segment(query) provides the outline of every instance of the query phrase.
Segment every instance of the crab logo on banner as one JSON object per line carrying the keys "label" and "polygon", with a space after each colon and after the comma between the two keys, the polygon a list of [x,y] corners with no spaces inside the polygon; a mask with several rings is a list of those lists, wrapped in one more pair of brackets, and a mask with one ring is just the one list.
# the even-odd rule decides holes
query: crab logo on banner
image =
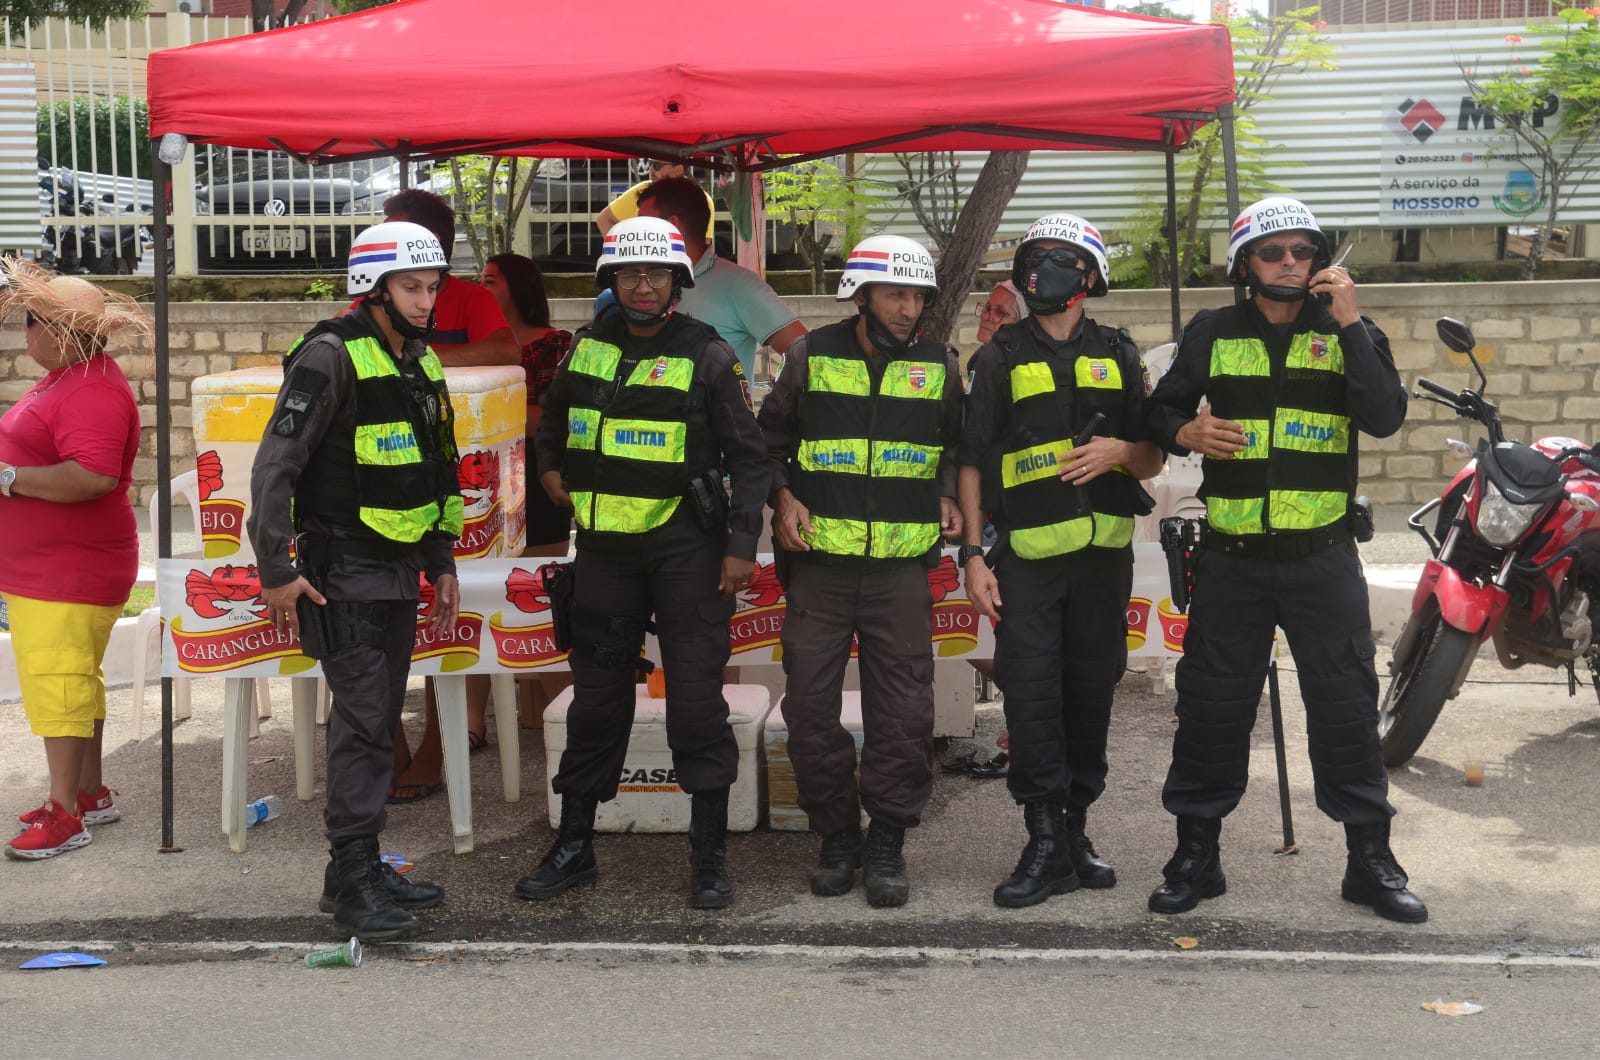
{"label": "crab logo on banner", "polygon": [[437,630],[430,625],[436,601],[435,588],[419,576],[418,622],[415,634],[412,656],[413,662],[438,657],[440,673],[450,673],[468,669],[478,662],[483,621],[483,614],[469,611],[459,612],[453,625],[445,630]]}
{"label": "crab logo on banner", "polygon": [[938,565],[928,572],[929,589],[933,600],[932,635],[938,657],[947,657],[968,654],[977,646],[980,615],[966,597],[950,598],[960,586],[960,577],[954,558],[945,554]]}
{"label": "crab logo on banner", "polygon": [[783,587],[777,577],[775,564],[756,563],[750,584],[738,594],[737,609],[730,623],[730,644],[732,655],[768,650],[770,662],[781,660],[781,638],[786,612],[786,604]]}
{"label": "crab logo on banner", "polygon": [[251,664],[279,660],[278,673],[288,675],[311,669],[315,662],[300,655],[298,637],[288,629],[278,630],[266,617],[257,567],[224,565],[211,570],[191,569],[185,579],[184,612],[172,618],[170,629],[178,668],[185,673],[205,674],[237,669]]}
{"label": "crab logo on banner", "polygon": [[458,478],[465,509],[464,527],[455,549],[456,558],[475,558],[490,555],[505,536],[505,509],[500,497],[500,456],[494,450],[478,450],[462,455],[458,465]]}
{"label": "crab logo on banner", "polygon": [[[556,649],[549,597],[540,574],[517,566],[506,579],[504,598],[512,610],[508,613],[497,611],[490,615],[489,624],[498,663],[507,669],[526,670],[547,667],[562,661],[567,654]],[[544,620],[513,624],[518,617],[526,619],[544,615]]]}
{"label": "crab logo on banner", "polygon": [[217,450],[211,450],[198,454],[196,460],[197,484],[200,501],[201,531],[204,553],[207,558],[227,556],[239,551],[244,524],[245,502],[239,499],[215,496],[224,486],[223,464]]}

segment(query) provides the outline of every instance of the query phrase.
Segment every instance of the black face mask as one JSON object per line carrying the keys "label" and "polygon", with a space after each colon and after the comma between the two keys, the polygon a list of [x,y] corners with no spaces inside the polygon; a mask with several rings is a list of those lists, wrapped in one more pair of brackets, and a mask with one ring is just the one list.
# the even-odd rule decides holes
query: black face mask
{"label": "black face mask", "polygon": [[1063,313],[1076,298],[1087,293],[1086,273],[1082,268],[1060,264],[1052,253],[1036,266],[1024,262],[1019,277],[1014,280],[1030,311],[1035,314],[1046,316]]}
{"label": "black face mask", "polygon": [[1307,298],[1309,294],[1309,288],[1274,285],[1263,285],[1251,283],[1251,288],[1265,299],[1282,303],[1292,303],[1301,301]]}

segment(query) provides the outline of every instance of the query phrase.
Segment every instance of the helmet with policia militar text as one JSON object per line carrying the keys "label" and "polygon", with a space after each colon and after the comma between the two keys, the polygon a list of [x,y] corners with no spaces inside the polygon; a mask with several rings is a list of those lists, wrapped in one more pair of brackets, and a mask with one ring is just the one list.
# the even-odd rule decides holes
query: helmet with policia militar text
{"label": "helmet with policia militar text", "polygon": [[[1011,280],[1030,310],[1041,315],[1054,315],[1062,312],[1085,297],[1100,297],[1108,293],[1108,266],[1103,238],[1097,229],[1081,216],[1061,212],[1045,215],[1031,224],[1014,254]],[[1088,282],[1086,271],[1068,263],[1070,254],[1057,261],[1037,245],[1047,241],[1060,242],[1088,257],[1096,275],[1093,283]]]}
{"label": "helmet with policia militar text", "polygon": [[[1251,246],[1259,240],[1282,232],[1305,231],[1314,247],[1312,275],[1331,265],[1331,253],[1327,239],[1311,211],[1300,201],[1286,197],[1267,197],[1244,208],[1231,226],[1226,262],[1226,276],[1233,285],[1247,287],[1252,285],[1245,259]],[[1298,292],[1293,300],[1306,297],[1303,289]]]}
{"label": "helmet with policia militar text", "polygon": [[877,235],[862,240],[849,254],[836,296],[836,301],[849,301],[864,288],[876,284],[925,288],[924,305],[932,305],[938,292],[933,257],[922,244],[910,238],[893,235]]}
{"label": "helmet with policia militar text", "polygon": [[448,261],[437,237],[420,225],[409,222],[385,222],[370,227],[359,234],[352,243],[347,266],[347,288],[350,295],[365,295],[377,288],[384,277],[393,273],[434,269],[442,274],[448,270]]}
{"label": "helmet with policia militar text", "polygon": [[666,267],[672,269],[677,286],[694,287],[693,262],[688,256],[683,236],[675,225],[662,218],[639,216],[622,220],[605,235],[601,253],[596,261],[596,287],[602,291],[611,287],[613,274],[624,265]]}

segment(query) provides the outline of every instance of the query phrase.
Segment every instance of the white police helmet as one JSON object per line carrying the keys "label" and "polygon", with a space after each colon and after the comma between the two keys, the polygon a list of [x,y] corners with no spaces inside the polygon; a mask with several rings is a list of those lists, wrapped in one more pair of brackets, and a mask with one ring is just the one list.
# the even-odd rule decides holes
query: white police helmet
{"label": "white police helmet", "polygon": [[1014,255],[1012,281],[1019,290],[1026,287],[1024,257],[1031,244],[1046,240],[1060,241],[1088,254],[1098,274],[1095,283],[1087,292],[1088,297],[1104,296],[1108,290],[1109,271],[1103,238],[1097,229],[1081,216],[1062,212],[1049,214],[1038,219],[1028,228]]}
{"label": "white police helmet", "polygon": [[368,228],[355,237],[349,253],[347,271],[348,293],[353,296],[366,294],[374,289],[384,277],[392,273],[435,269],[442,274],[448,271],[448,261],[437,237],[427,229],[413,222],[389,221]]}
{"label": "white police helmet", "polygon": [[1243,252],[1256,241],[1279,232],[1302,230],[1308,232],[1315,250],[1312,271],[1317,272],[1331,264],[1331,255],[1327,240],[1311,211],[1301,201],[1286,197],[1267,197],[1244,208],[1232,225],[1226,260],[1226,273],[1230,283],[1245,287],[1244,269],[1235,267],[1242,263]]}
{"label": "white police helmet", "polygon": [[611,274],[624,265],[670,267],[675,272],[679,285],[686,288],[694,286],[693,262],[688,256],[684,239],[677,227],[665,219],[640,216],[621,221],[606,234],[596,265],[596,285],[603,290],[611,287]]}
{"label": "white police helmet", "polygon": [[872,284],[898,285],[925,288],[924,305],[931,305],[935,300],[937,288],[933,258],[922,244],[910,238],[893,235],[877,235],[862,240],[849,254],[836,296],[837,301],[849,301],[861,290]]}

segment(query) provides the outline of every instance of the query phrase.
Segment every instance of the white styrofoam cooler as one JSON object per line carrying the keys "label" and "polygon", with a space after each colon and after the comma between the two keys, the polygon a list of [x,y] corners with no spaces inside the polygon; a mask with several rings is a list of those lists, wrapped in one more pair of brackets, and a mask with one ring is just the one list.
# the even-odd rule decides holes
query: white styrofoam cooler
{"label": "white styrofoam cooler", "polygon": [[[688,832],[691,798],[677,783],[665,727],[666,700],[648,697],[645,685],[638,685],[634,720],[617,797],[600,805],[596,820],[597,832]],[[729,795],[729,830],[752,831],[758,823],[761,790],[759,752],[763,725],[772,704],[767,688],[759,685],[728,685],[722,689],[730,709],[729,722],[739,749],[739,771]],[[567,716],[573,700],[573,691],[569,686],[546,709],[543,716],[548,778],[555,777],[567,740]],[[559,827],[560,800],[546,781],[550,826]]]}
{"label": "white styrofoam cooler", "polygon": [[[767,779],[768,825],[772,830],[805,831],[810,829],[809,816],[799,808],[793,767],[788,755],[788,729],[782,714],[780,705],[770,711],[763,727],[763,749]],[[846,691],[842,693],[841,722],[854,739],[858,763],[864,736],[860,691]],[[863,826],[869,822],[864,808],[861,817]]]}

